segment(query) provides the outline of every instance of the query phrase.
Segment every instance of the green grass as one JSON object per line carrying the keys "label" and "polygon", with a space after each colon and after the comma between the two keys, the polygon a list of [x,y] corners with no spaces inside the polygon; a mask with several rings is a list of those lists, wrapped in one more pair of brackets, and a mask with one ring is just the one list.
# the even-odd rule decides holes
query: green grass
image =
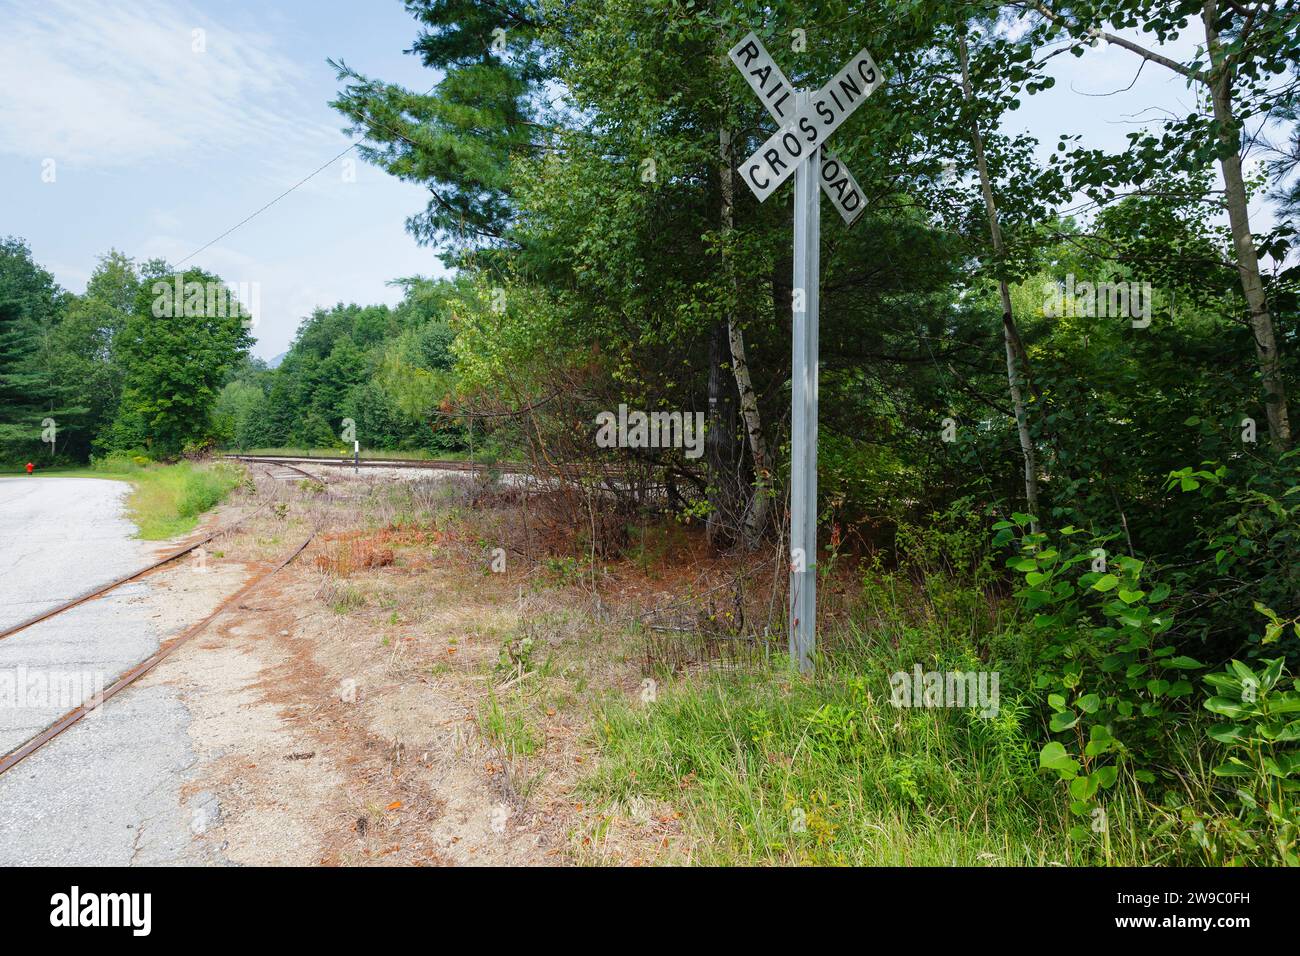
{"label": "green grass", "polygon": [[[661,674],[656,699],[648,703],[620,695],[596,712],[593,731],[600,759],[582,789],[593,804],[612,808],[646,800],[662,802],[679,810],[694,863],[719,865],[1141,865],[1154,862],[1148,838],[1153,824],[1146,803],[1120,785],[1108,802],[1105,834],[1081,843],[1069,839],[1069,828],[1083,821],[1072,816],[1058,784],[1038,770],[1038,753],[1044,731],[1023,666],[1005,648],[1007,623],[983,591],[934,574],[916,585],[892,575],[871,576],[853,622],[823,634],[817,677],[809,680],[787,670],[783,661],[684,679]],[[890,675],[919,663],[927,670],[999,671],[998,714],[984,718],[973,709],[896,707],[891,701]]]}
{"label": "green grass", "polygon": [[[32,476],[33,478],[50,477],[124,477],[117,475],[102,475],[94,471],[88,466],[80,466],[63,464],[48,468],[42,468],[38,464]],[[8,467],[0,470],[0,476],[26,476],[25,467]]]}
{"label": "green grass", "polygon": [[745,679],[718,677],[666,690],[649,706],[612,705],[599,720],[600,745],[605,759],[591,786],[594,794],[624,803],[637,796],[665,800],[683,811],[691,835],[701,837],[695,859],[702,864],[970,865],[1067,863],[1069,853],[1051,792],[1027,769],[1028,753],[1014,721],[982,730],[945,711],[897,711],[851,679],[807,683],[773,673]]}
{"label": "green grass", "polygon": [[244,479],[243,468],[224,462],[197,464],[186,462],[164,465],[124,456],[111,456],[78,473],[87,476],[125,480],[134,487],[127,502],[129,516],[138,528],[138,537],[147,540],[161,540],[187,533],[195,527],[201,515],[216,505]]}
{"label": "green grass", "polygon": [[128,501],[129,513],[139,528],[139,536],[147,541],[169,538],[188,532],[196,526],[201,515],[216,505],[242,481],[242,469],[219,463],[198,466],[183,462],[174,465],[148,469],[129,479],[136,487]]}
{"label": "green grass", "polygon": [[[1105,847],[1073,843],[1066,833],[1073,822],[1052,782],[1039,777],[1023,709],[1005,704],[999,717],[989,720],[956,710],[896,709],[858,677],[838,674],[812,683],[776,671],[747,677],[717,676],[663,690],[654,704],[610,704],[597,718],[597,737],[603,760],[585,788],[592,798],[627,805],[634,797],[661,800],[679,809],[695,847],[693,861],[708,865],[1077,865],[1108,862]],[[1109,862],[1137,865],[1147,861],[1122,799],[1111,808]]]}
{"label": "green grass", "polygon": [[494,693],[490,693],[487,699],[480,703],[478,717],[479,730],[500,749],[505,757],[509,758],[530,756],[538,752],[542,744],[539,736],[521,713],[506,706]]}

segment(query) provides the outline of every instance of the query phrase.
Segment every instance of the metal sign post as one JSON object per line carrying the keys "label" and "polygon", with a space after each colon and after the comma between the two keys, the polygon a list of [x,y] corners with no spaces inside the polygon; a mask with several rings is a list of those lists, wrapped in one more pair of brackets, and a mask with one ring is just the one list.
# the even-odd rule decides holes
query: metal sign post
{"label": "metal sign post", "polygon": [[792,317],[792,413],[789,644],[791,659],[802,673],[812,672],[815,647],[816,601],[817,443],[820,213],[820,188],[850,227],[863,212],[864,196],[849,171],[825,144],[831,135],[883,81],[879,71],[865,49],[854,56],[827,85],[817,92],[795,91],[752,31],[729,51],[730,58],[770,112],[783,126],[741,165],[742,176],[761,203],[792,175],[795,179]]}

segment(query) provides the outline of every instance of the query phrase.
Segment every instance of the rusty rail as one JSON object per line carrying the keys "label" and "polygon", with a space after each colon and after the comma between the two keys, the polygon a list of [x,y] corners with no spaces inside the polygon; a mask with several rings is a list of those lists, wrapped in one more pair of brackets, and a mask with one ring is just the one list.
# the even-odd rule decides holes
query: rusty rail
{"label": "rusty rail", "polygon": [[238,591],[227,598],[207,616],[179,635],[164,642],[153,655],[120,676],[100,695],[80,705],[60,718],[35,737],[0,758],[0,774],[4,773],[65,731],[108,700],[146,674],[178,648],[200,633],[215,619],[227,610],[232,603],[244,597],[259,585],[289,564],[311,543],[315,536],[315,532],[272,568],[255,578]]}

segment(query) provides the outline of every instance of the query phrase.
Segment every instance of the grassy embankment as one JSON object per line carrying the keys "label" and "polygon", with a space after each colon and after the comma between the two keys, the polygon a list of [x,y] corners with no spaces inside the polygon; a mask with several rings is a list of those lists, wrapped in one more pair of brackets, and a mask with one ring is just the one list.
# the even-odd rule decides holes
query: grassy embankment
{"label": "grassy embankment", "polygon": [[[850,576],[836,600],[828,587],[818,675],[812,680],[791,673],[777,652],[769,665],[718,673],[660,674],[653,703],[619,695],[603,700],[593,714],[593,739],[601,757],[583,789],[590,803],[618,809],[649,803],[674,806],[691,841],[690,860],[703,864],[996,865],[1143,865],[1181,861],[1155,834],[1159,821],[1132,781],[1116,787],[1108,801],[1106,828],[1082,843],[1069,837],[1073,818],[1059,786],[1037,766],[1043,731],[1031,674],[1034,668],[1012,606],[994,594],[990,557],[972,536],[957,551],[925,548],[895,572],[876,564]],[[917,663],[926,671],[999,672],[996,714],[984,717],[975,709],[893,706],[890,675],[911,672]]]}
{"label": "grassy embankment", "polygon": [[[588,574],[579,561],[566,573],[562,559],[543,559],[532,571],[530,607],[503,637],[521,677],[481,702],[479,728],[513,763],[512,778],[527,786],[555,771],[545,758],[556,747],[554,722],[566,712],[586,727],[590,754],[569,796],[585,820],[575,842],[580,862],[643,861],[724,865],[1081,865],[1179,862],[1151,835],[1157,821],[1130,784],[1111,791],[1106,830],[1081,843],[1068,835],[1077,822],[1056,780],[1038,769],[1044,729],[1032,661],[1014,605],[998,592],[994,561],[978,528],[947,536],[916,531],[893,568],[846,560],[826,577],[818,673],[814,680],[790,672],[779,640],[768,645],[770,657],[715,667],[692,659],[693,637],[684,637],[685,660],[656,650],[658,638],[637,622],[639,607],[622,608],[611,616],[629,622],[615,629],[589,615]],[[997,673],[999,681],[992,707],[897,707],[891,700],[891,675],[912,673],[918,663],[924,671]],[[693,565],[692,552],[673,547],[643,563],[629,553],[609,564],[619,590],[687,600],[690,589],[675,569]],[[500,540],[487,512],[442,514],[434,523],[473,540]],[[662,846],[629,848],[627,820],[667,821]],[[756,593],[745,619],[758,620],[767,598]]]}

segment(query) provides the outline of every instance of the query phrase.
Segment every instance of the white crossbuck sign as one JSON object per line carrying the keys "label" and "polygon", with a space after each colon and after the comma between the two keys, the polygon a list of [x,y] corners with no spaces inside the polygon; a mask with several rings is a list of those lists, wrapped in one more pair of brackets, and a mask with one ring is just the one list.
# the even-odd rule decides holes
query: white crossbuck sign
{"label": "white crossbuck sign", "polygon": [[761,202],[794,172],[796,166],[814,150],[820,150],[819,184],[847,224],[852,225],[864,210],[863,193],[845,165],[824,144],[834,130],[882,83],[880,75],[866,50],[859,52],[827,86],[813,96],[809,107],[796,114],[796,91],[752,31],[728,53],[732,60],[781,128],[741,166],[742,176]]}
{"label": "white crossbuck sign", "polygon": [[[850,227],[863,212],[865,196],[843,162],[827,147],[827,140],[882,82],[882,76],[866,50],[858,52],[819,92],[796,91],[752,31],[730,50],[729,56],[781,128],[739,166],[742,176],[760,202],[766,200],[789,176],[795,176],[792,323],[793,332],[789,643],[791,658],[802,673],[812,671],[815,645],[816,590],[817,444],[819,267],[820,210],[818,184]],[[816,154],[818,164],[807,162]]]}

